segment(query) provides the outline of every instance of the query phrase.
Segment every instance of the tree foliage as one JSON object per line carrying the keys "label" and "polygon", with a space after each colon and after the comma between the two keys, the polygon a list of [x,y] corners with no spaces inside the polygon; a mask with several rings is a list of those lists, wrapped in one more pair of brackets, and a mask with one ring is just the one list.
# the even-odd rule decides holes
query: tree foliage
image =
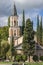
{"label": "tree foliage", "polygon": [[40,44],[42,44],[42,16],[41,19],[39,28],[39,32],[40,36],[39,34],[40,41]]}
{"label": "tree foliage", "polygon": [[1,39],[8,40],[8,36],[9,32],[8,26],[3,26],[5,27],[0,27],[0,29]]}
{"label": "tree foliage", "polygon": [[9,43],[7,42],[9,41],[2,40],[1,45],[1,52],[2,56],[6,57],[6,53],[7,53],[10,47]]}
{"label": "tree foliage", "polygon": [[33,59],[35,62],[38,61],[38,57],[39,56],[35,55],[34,54]]}
{"label": "tree foliage", "polygon": [[0,57],[1,55],[1,33],[0,35]]}
{"label": "tree foliage", "polygon": [[[2,40],[8,40],[8,26],[3,26],[5,27],[0,27],[0,56],[1,54],[2,49],[1,44]],[[3,41],[3,43],[4,43],[4,42]],[[7,42],[6,41],[6,43],[7,43]],[[4,51],[3,50],[3,52],[4,52]]]}
{"label": "tree foliage", "polygon": [[10,47],[11,57],[12,60],[12,57],[16,55],[16,53],[17,53],[15,48],[14,45],[14,37],[12,35]]}
{"label": "tree foliage", "polygon": [[40,56],[40,60],[43,61],[43,56]]}
{"label": "tree foliage", "polygon": [[22,27],[22,34],[24,34],[25,22],[25,14],[23,9],[23,16]]}
{"label": "tree foliage", "polygon": [[29,55],[30,58],[30,54],[31,56],[34,52],[34,46],[35,48],[34,43],[35,43],[33,39],[34,39],[34,36],[32,26],[33,28],[32,23],[30,19],[27,19],[26,24],[26,26],[24,30],[24,34],[23,37],[24,35],[23,40],[23,47],[22,45],[24,54]]}
{"label": "tree foliage", "polygon": [[39,44],[39,14],[37,17],[37,41]]}
{"label": "tree foliage", "polygon": [[38,44],[43,45],[42,41],[43,43],[42,39],[43,41],[43,33],[42,22],[42,18],[41,16],[41,20],[39,24],[39,16],[37,16],[37,43],[40,43]]}
{"label": "tree foliage", "polygon": [[42,29],[42,45],[43,43],[43,27]]}

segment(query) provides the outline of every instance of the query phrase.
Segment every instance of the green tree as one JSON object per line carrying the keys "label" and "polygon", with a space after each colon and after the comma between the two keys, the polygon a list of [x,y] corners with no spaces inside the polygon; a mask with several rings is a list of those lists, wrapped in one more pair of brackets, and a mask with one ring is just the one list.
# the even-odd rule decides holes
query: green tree
{"label": "green tree", "polygon": [[32,26],[33,28],[32,23],[30,19],[27,19],[26,24],[26,26],[24,30],[23,41],[23,47],[22,45],[24,54],[28,55],[29,56],[29,60],[30,62],[30,57],[34,52],[34,47],[35,47],[34,43],[35,43],[33,39],[34,39],[34,36]]}
{"label": "green tree", "polygon": [[6,54],[6,58],[10,60],[11,60],[11,53],[10,48]]}
{"label": "green tree", "polygon": [[43,27],[42,29],[42,45],[43,43]]}
{"label": "green tree", "polygon": [[1,39],[8,40],[9,32],[8,26],[5,26],[0,28]]}
{"label": "green tree", "polygon": [[18,26],[20,27],[20,36],[22,36],[22,26]]}
{"label": "green tree", "polygon": [[1,55],[1,33],[0,35],[0,57]]}
{"label": "green tree", "polygon": [[39,28],[39,32],[40,36],[39,34],[40,41],[40,44],[42,44],[42,16],[41,19]]}
{"label": "green tree", "polygon": [[1,51],[2,49],[1,53],[4,58],[6,58],[6,54],[8,51],[10,47],[9,43],[7,42],[9,41],[2,40],[1,45]]}
{"label": "green tree", "polygon": [[33,20],[32,22],[32,30],[33,28]]}
{"label": "green tree", "polygon": [[3,27],[3,39],[8,40],[9,32],[8,26],[4,26],[6,27]]}
{"label": "green tree", "polygon": [[22,27],[22,34],[24,34],[25,22],[25,14],[23,9],[23,16]]}
{"label": "green tree", "polygon": [[14,37],[12,35],[10,47],[11,55],[11,59],[12,61],[12,57],[16,55],[16,50],[14,46]]}
{"label": "green tree", "polygon": [[37,14],[37,43],[39,43],[39,16]]}

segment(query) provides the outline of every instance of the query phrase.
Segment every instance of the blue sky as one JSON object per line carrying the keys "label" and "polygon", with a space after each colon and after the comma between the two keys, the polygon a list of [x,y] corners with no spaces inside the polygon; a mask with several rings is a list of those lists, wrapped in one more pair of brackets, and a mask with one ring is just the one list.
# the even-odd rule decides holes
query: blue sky
{"label": "blue sky", "polygon": [[37,18],[36,20],[38,14],[39,16],[39,20],[41,17],[41,15],[43,20],[43,0],[0,0],[0,26],[8,25],[7,24],[9,15],[10,16],[11,15],[13,7],[14,1],[17,9],[17,10],[19,18],[18,19],[19,25],[23,24],[22,23],[22,14],[23,8],[25,11],[25,19],[30,18],[32,21],[33,19],[34,26],[34,30],[36,30]]}

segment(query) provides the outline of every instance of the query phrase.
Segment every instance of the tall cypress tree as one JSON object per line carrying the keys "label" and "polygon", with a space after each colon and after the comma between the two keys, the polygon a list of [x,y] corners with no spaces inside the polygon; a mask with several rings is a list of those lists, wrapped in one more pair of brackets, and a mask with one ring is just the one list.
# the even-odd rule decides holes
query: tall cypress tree
{"label": "tall cypress tree", "polygon": [[22,27],[22,34],[24,34],[25,22],[25,14],[23,9],[23,16]]}
{"label": "tall cypress tree", "polygon": [[43,43],[43,26],[42,28],[42,45]]}
{"label": "tall cypress tree", "polygon": [[40,37],[39,36],[40,39],[40,44],[42,44],[42,18],[41,16],[40,27],[39,25],[40,33],[39,31]]}
{"label": "tall cypress tree", "polygon": [[0,35],[0,57],[1,55],[1,33]]}
{"label": "tall cypress tree", "polygon": [[37,43],[39,43],[39,15],[37,15]]}
{"label": "tall cypress tree", "polygon": [[14,46],[14,37],[12,35],[11,40],[10,49],[11,55],[11,59],[12,61],[12,57],[16,55],[16,50]]}
{"label": "tall cypress tree", "polygon": [[33,28],[33,20],[32,22],[32,30]]}

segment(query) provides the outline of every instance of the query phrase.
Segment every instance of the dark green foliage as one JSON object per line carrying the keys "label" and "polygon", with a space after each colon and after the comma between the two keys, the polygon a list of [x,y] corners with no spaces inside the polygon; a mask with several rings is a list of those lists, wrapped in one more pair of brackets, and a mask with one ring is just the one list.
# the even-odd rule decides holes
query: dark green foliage
{"label": "dark green foliage", "polygon": [[21,60],[25,62],[27,60],[27,56],[26,55],[22,55],[21,58]]}
{"label": "dark green foliage", "polygon": [[43,43],[43,27],[42,29],[42,45]]}
{"label": "dark green foliage", "polygon": [[14,56],[14,47],[13,38],[14,40],[13,36],[12,36],[10,48],[11,50],[11,56]]}
{"label": "dark green foliage", "polygon": [[12,38],[11,48],[12,56],[14,56],[14,48],[13,37]]}
{"label": "dark green foliage", "polygon": [[27,19],[26,24],[26,26],[24,30],[24,34],[23,37],[24,35],[23,40],[23,47],[22,45],[24,54],[29,55],[30,58],[30,54],[31,56],[34,52],[35,43],[33,39],[34,39],[34,36],[32,23],[30,19]]}
{"label": "dark green foliage", "polygon": [[14,37],[12,36],[10,47],[11,55],[11,60],[12,58],[12,57],[16,55],[17,54],[16,50],[14,46]]}
{"label": "dark green foliage", "polygon": [[0,29],[1,39],[8,40],[9,30],[8,26],[3,26],[5,27],[0,27]]}
{"label": "dark green foliage", "polygon": [[[9,49],[9,45],[6,43],[8,43],[7,40],[8,42],[8,37],[9,31],[8,26],[3,26],[5,27],[0,27],[0,53],[3,58],[4,55],[4,58],[6,54]],[[7,41],[2,41],[5,40]],[[3,44],[2,45],[2,43],[3,43]],[[6,45],[7,45],[7,46],[6,47]]]}
{"label": "dark green foliage", "polygon": [[15,60],[19,62],[20,60],[21,62],[21,55],[16,55]]}
{"label": "dark green foliage", "polygon": [[8,51],[10,47],[9,43],[7,42],[9,41],[2,40],[1,45],[1,56],[5,58],[6,58],[6,54]]}
{"label": "dark green foliage", "polygon": [[25,55],[16,55],[15,57],[15,61],[19,61],[17,62],[21,61],[25,61],[24,62],[27,60],[27,56]]}
{"label": "dark green foliage", "polygon": [[35,62],[38,61],[38,57],[39,56],[35,55],[34,54],[33,59]]}
{"label": "dark green foliage", "polygon": [[42,44],[42,16],[41,19],[39,28],[40,32],[39,31],[40,36],[39,34],[40,41],[40,44]]}
{"label": "dark green foliage", "polygon": [[25,22],[25,14],[23,9],[23,16],[22,27],[22,34],[24,34]]}
{"label": "dark green foliage", "polygon": [[37,43],[40,43],[38,44],[43,45],[42,41],[43,35],[42,23],[42,18],[41,16],[40,26],[39,23],[39,16],[37,16]]}
{"label": "dark green foliage", "polygon": [[23,63],[17,62],[15,63],[11,64],[13,65],[23,65]]}
{"label": "dark green foliage", "polygon": [[40,56],[40,60],[43,61],[43,56]]}
{"label": "dark green foliage", "polygon": [[1,55],[1,33],[0,35],[0,57]]}
{"label": "dark green foliage", "polygon": [[20,27],[20,36],[22,36],[22,26],[18,26]]}
{"label": "dark green foliage", "polygon": [[5,53],[9,50],[10,46],[8,42],[7,41],[3,41],[2,46],[2,48]]}
{"label": "dark green foliage", "polygon": [[32,30],[33,28],[33,20],[32,22]]}
{"label": "dark green foliage", "polygon": [[37,41],[39,44],[39,16],[37,16]]}

